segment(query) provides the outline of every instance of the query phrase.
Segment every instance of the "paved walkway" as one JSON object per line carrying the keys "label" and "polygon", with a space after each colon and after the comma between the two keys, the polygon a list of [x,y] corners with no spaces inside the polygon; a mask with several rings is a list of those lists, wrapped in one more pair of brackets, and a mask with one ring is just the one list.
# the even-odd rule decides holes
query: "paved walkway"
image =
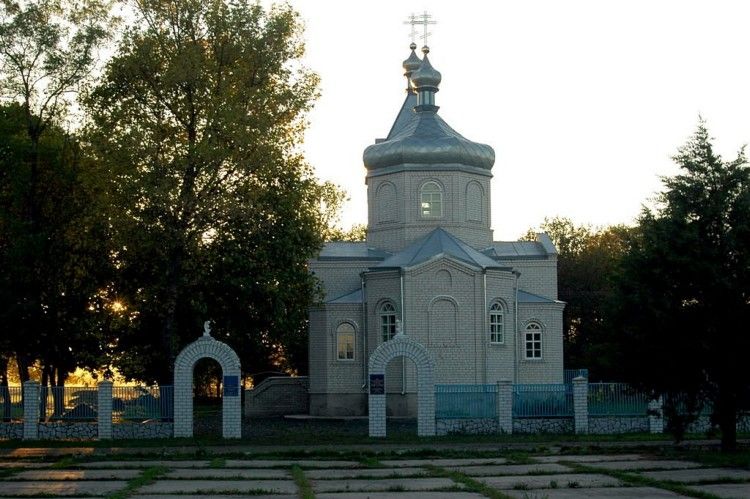
{"label": "paved walkway", "polygon": [[317,498],[340,499],[454,499],[474,499],[484,497],[482,487],[493,489],[506,497],[532,499],[605,498],[633,499],[687,497],[679,493],[703,493],[705,497],[750,498],[750,470],[707,467],[695,462],[660,459],[641,454],[600,454],[568,456],[537,456],[515,462],[505,458],[370,460],[366,462],[342,460],[273,460],[235,459],[175,460],[133,459],[114,461],[89,457],[80,462],[66,460],[56,464],[20,459],[0,461],[0,497],[60,497],[105,496],[127,489],[130,498],[187,499],[195,497],[225,497],[229,499],[269,497],[274,499],[299,497],[301,484],[308,483]]}

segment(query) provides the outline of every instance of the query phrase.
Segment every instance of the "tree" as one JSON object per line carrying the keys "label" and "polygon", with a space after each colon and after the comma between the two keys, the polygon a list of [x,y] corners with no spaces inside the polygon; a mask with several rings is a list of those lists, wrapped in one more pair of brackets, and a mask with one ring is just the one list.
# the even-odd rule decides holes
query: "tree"
{"label": "tree", "polygon": [[[563,318],[564,357],[565,365],[576,368],[588,368],[592,379],[614,380],[619,377],[619,369],[616,357],[611,354],[613,342],[617,332],[617,324],[611,320],[611,307],[613,296],[613,283],[620,260],[626,249],[629,229],[623,226],[614,226],[598,229],[576,224],[568,218],[558,217],[544,220],[540,227],[541,231],[548,234],[558,250],[558,285],[559,299],[566,302]],[[529,230],[524,238],[533,241],[536,231]]]}
{"label": "tree", "polygon": [[347,230],[342,229],[338,227],[331,227],[324,238],[328,241],[341,241],[358,242],[366,240],[367,230],[367,226],[363,224],[355,224]]}
{"label": "tree", "polygon": [[[66,253],[74,242],[65,231],[73,229],[72,218],[82,214],[82,190],[71,187],[79,185],[77,144],[58,127],[67,114],[71,96],[86,83],[94,64],[97,47],[107,36],[108,17],[107,6],[96,0],[73,2],[58,0],[42,0],[20,3],[4,0],[0,4],[0,94],[6,102],[19,103],[3,108],[5,153],[3,157],[3,246],[0,250],[9,266],[3,284],[3,312],[23,342],[9,346],[18,357],[21,379],[25,381],[30,362],[42,354],[47,365],[70,364],[61,360],[69,351],[70,345],[57,342],[64,327],[59,320],[50,321],[51,317],[80,317],[80,303],[69,302],[88,298],[68,295],[61,301],[60,274],[70,267],[70,258],[77,252]],[[63,333],[75,336],[70,330]],[[48,352],[40,352],[43,345]]]}
{"label": "tree", "polygon": [[204,320],[214,320],[214,335],[235,347],[245,364],[293,367],[300,363],[299,345],[304,345],[306,310],[315,295],[316,283],[306,270],[306,261],[319,249],[325,229],[340,197],[334,186],[318,183],[297,150],[305,127],[304,117],[317,95],[317,77],[298,63],[304,48],[297,14],[287,6],[266,9],[251,1],[143,0],[135,2],[135,20],[125,33],[97,88],[86,101],[92,120],[88,141],[110,180],[112,210],[107,214],[114,228],[117,247],[115,258],[121,275],[117,291],[130,317],[117,339],[116,363],[130,376],[170,383],[174,359],[179,348],[199,335]]}
{"label": "tree", "polygon": [[[619,285],[619,320],[623,326],[623,366],[630,379],[654,391],[667,396],[668,408],[672,413],[695,412],[705,399],[713,405],[713,416],[721,431],[722,450],[730,450],[736,447],[736,417],[739,409],[747,406],[750,381],[746,355],[750,348],[750,337],[745,332],[750,317],[750,172],[742,149],[733,161],[725,161],[714,151],[705,123],[701,120],[695,133],[674,158],[681,170],[677,176],[663,179],[666,190],[659,197],[655,210],[644,209],[623,262]],[[683,426],[677,431],[683,431],[687,418],[673,421]]]}

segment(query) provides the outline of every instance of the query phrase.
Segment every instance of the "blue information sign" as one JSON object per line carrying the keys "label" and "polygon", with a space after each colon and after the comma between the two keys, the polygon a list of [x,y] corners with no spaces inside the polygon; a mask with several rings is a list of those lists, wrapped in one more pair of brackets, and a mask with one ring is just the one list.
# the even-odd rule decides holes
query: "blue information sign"
{"label": "blue information sign", "polygon": [[385,381],[384,374],[371,374],[369,380],[370,378],[370,394],[375,395],[381,395],[385,393]]}
{"label": "blue information sign", "polygon": [[225,396],[234,397],[239,396],[239,376],[224,376],[223,389],[223,395]]}

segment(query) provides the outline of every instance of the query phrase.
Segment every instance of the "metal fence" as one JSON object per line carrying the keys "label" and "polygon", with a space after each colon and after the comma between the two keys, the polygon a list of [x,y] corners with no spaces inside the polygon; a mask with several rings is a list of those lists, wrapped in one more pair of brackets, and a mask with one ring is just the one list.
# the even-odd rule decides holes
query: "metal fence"
{"label": "metal fence", "polygon": [[11,421],[23,419],[22,388],[19,386],[0,386],[0,421]]}
{"label": "metal fence", "polygon": [[596,416],[643,416],[647,415],[648,407],[650,398],[646,393],[638,391],[626,384],[622,383],[589,383],[588,388],[588,409],[589,415]]}
{"label": "metal fence", "polygon": [[497,385],[491,384],[454,384],[452,385],[435,385],[435,418],[446,419],[497,418]]}
{"label": "metal fence", "polygon": [[572,417],[574,412],[572,386],[568,384],[518,384],[513,386],[513,417]]}
{"label": "metal fence", "polygon": [[96,387],[55,386],[41,386],[40,391],[40,409],[39,413],[41,421],[96,421],[98,404],[98,391]]}
{"label": "metal fence", "polygon": [[141,386],[114,386],[112,396],[113,419],[115,422],[130,421],[142,422],[149,420],[173,419],[173,386],[155,386],[151,387]]}

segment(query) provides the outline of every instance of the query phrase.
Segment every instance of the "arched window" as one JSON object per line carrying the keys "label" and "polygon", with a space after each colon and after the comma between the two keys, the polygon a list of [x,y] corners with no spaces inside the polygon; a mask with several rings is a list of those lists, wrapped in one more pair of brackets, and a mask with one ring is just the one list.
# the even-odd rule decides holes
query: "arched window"
{"label": "arched window", "polygon": [[392,303],[387,302],[382,306],[380,311],[381,325],[381,333],[382,341],[386,342],[392,339],[396,333],[396,313],[395,308]]}
{"label": "arched window", "polygon": [[483,191],[481,185],[476,182],[471,182],[467,185],[466,194],[466,210],[467,220],[481,222],[483,219]]}
{"label": "arched window", "polygon": [[422,185],[420,192],[421,214],[422,218],[437,218],[442,217],[443,213],[442,204],[442,189],[439,184],[433,181],[429,181]]}
{"label": "arched window", "polygon": [[345,322],[339,325],[336,330],[337,346],[337,359],[345,361],[354,360],[355,344],[355,328],[351,323]]}
{"label": "arched window", "polygon": [[527,325],[524,333],[525,335],[525,359],[542,359],[542,328],[538,323],[532,322]]}
{"label": "arched window", "polygon": [[504,344],[504,313],[502,305],[498,302],[494,302],[491,306],[489,311],[490,343],[495,344]]}

